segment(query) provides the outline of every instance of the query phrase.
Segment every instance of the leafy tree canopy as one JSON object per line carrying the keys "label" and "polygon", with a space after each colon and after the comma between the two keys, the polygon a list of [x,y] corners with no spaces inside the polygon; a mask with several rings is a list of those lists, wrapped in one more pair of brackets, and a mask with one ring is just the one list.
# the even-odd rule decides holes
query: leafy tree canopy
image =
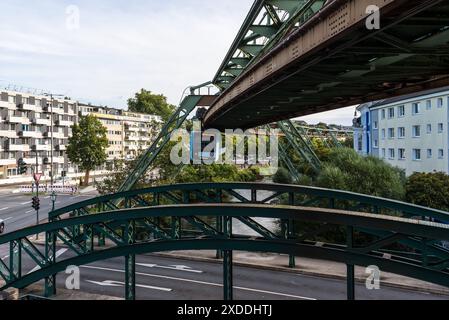
{"label": "leafy tree canopy", "polygon": [[449,175],[441,172],[436,172],[434,173],[415,173],[409,177],[406,186],[406,196],[407,202],[449,212]]}
{"label": "leafy tree canopy", "polygon": [[67,149],[68,156],[71,162],[78,165],[80,169],[86,171],[86,174],[84,183],[88,185],[90,171],[94,170],[97,167],[102,165],[106,162],[107,158],[106,150],[108,147],[107,130],[96,117],[92,115],[79,117],[79,123],[72,126],[72,135],[69,139],[69,143]]}
{"label": "leafy tree canopy", "polygon": [[164,95],[160,94],[154,94],[150,91],[141,88],[141,91],[135,94],[135,97],[128,100],[128,105],[129,111],[154,115],[160,116],[165,121],[167,121],[176,108],[175,106],[168,103],[167,99]]}
{"label": "leafy tree canopy", "polygon": [[399,200],[403,200],[405,196],[405,174],[403,170],[392,166],[380,159],[372,157],[362,157],[353,150],[346,148],[340,148],[338,149],[332,149],[328,158],[317,178],[316,184],[321,187],[350,191],[365,194]]}

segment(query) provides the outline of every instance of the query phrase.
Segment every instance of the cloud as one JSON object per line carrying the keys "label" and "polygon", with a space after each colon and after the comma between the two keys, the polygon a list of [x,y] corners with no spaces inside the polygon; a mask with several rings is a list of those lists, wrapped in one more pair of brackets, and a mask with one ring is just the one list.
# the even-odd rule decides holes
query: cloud
{"label": "cloud", "polygon": [[[70,96],[81,101],[126,108],[126,101],[142,88],[165,94],[171,103],[177,104],[184,89],[190,85],[196,85],[212,79],[221,63],[251,6],[254,0],[207,1],[203,0],[95,0],[42,0],[38,1],[20,0],[2,0],[2,9],[5,13],[0,20],[0,73],[1,85],[13,84],[41,89]],[[308,117],[309,121],[323,119],[329,122],[351,122],[352,112],[338,111],[334,113]],[[75,14],[79,14],[79,28],[70,28],[74,20],[72,5],[77,7]]]}
{"label": "cloud", "polygon": [[67,18],[66,9],[71,3],[65,1],[47,0],[32,2],[20,0],[3,0],[4,12],[21,13],[2,16],[0,23],[0,78],[8,82],[60,92],[70,92],[75,99],[86,99],[93,103],[105,104],[124,108],[127,99],[142,87],[167,95],[170,102],[177,103],[185,87],[210,80],[214,75],[251,5],[253,0],[232,0],[225,3],[195,0],[171,1],[148,0],[112,1],[73,1],[79,9],[79,29],[69,30],[66,26]]}

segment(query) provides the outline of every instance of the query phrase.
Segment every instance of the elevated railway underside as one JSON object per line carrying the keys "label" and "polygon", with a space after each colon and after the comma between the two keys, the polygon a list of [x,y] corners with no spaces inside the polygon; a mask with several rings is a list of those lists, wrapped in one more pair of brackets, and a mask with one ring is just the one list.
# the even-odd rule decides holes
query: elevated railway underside
{"label": "elevated railway underside", "polygon": [[[305,23],[293,26],[290,33],[276,44],[270,51],[244,70],[217,98],[207,113],[204,120],[205,127],[221,129],[228,128],[250,128],[277,121],[336,109],[369,101],[378,100],[431,88],[449,85],[449,0],[425,1],[395,0],[336,0],[327,2],[323,8]],[[367,19],[377,18],[366,13],[369,5],[379,6],[380,29],[367,29]]]}

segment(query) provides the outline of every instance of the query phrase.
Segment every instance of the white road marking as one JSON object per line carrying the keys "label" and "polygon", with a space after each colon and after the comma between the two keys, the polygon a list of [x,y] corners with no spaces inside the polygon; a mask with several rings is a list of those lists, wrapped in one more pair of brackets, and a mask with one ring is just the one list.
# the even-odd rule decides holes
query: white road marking
{"label": "white road marking", "polygon": [[1,259],[4,260],[10,257],[9,256],[9,255],[6,256]]}
{"label": "white road marking", "polygon": [[[207,282],[180,278],[165,276],[150,274],[136,272],[136,275],[138,275],[156,278],[172,280],[192,283],[212,286],[219,287],[223,287],[223,284]],[[245,291],[247,291],[267,294],[286,297],[299,299],[304,300],[309,300],[314,301],[318,299],[300,296],[281,293],[269,291],[255,289],[235,286],[234,289]],[[80,267],[90,269],[106,271],[121,273],[125,273],[125,271],[123,270],[99,267],[89,266],[84,266]]]}
{"label": "white road marking", "polygon": [[188,272],[200,274],[204,272],[199,270],[194,270],[191,268],[187,266],[180,265],[164,266],[159,265],[155,264],[148,264],[140,263],[136,263],[136,265],[137,265],[149,268],[153,268],[166,269],[171,270]]}
{"label": "white road marking", "polygon": [[[60,257],[62,255],[69,250],[65,248],[62,249],[58,250],[55,255],[56,255],[56,258]],[[29,272],[27,273],[30,274],[37,271],[41,269],[41,267],[39,266],[37,266]]]}
{"label": "white road marking", "polygon": [[3,211],[9,209],[9,207],[4,208],[0,209],[0,211]]}
{"label": "white road marking", "polygon": [[33,201],[29,201],[25,202],[20,204],[20,205],[24,205],[29,204]]}
{"label": "white road marking", "polygon": [[[108,280],[101,282],[86,280],[86,282],[87,282],[101,286],[108,287],[121,287],[125,286],[125,283],[123,282],[114,281]],[[159,287],[144,285],[136,284],[136,287],[153,290],[157,290],[167,292],[172,292],[173,290],[174,289]]]}
{"label": "white road marking", "polygon": [[25,212],[27,214],[32,212],[36,210],[30,210]]}
{"label": "white road marking", "polygon": [[14,218],[12,217],[10,217],[5,219],[2,221],[6,221],[5,222],[10,220]]}

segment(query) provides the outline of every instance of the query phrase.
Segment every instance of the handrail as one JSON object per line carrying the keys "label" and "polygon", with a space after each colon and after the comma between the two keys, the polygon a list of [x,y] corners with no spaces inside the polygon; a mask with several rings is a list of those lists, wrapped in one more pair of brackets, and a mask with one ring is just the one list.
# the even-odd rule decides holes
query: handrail
{"label": "handrail", "polygon": [[78,209],[112,200],[129,198],[140,195],[147,194],[156,194],[165,192],[182,191],[209,190],[253,190],[300,194],[338,200],[355,201],[380,208],[400,211],[412,215],[426,217],[449,223],[449,213],[444,211],[407,203],[395,200],[372,196],[346,191],[328,189],[315,187],[291,185],[279,184],[253,183],[194,183],[190,184],[182,184],[158,186],[139,190],[135,190],[102,196],[84,201],[55,210],[49,214],[50,218],[54,218]]}

